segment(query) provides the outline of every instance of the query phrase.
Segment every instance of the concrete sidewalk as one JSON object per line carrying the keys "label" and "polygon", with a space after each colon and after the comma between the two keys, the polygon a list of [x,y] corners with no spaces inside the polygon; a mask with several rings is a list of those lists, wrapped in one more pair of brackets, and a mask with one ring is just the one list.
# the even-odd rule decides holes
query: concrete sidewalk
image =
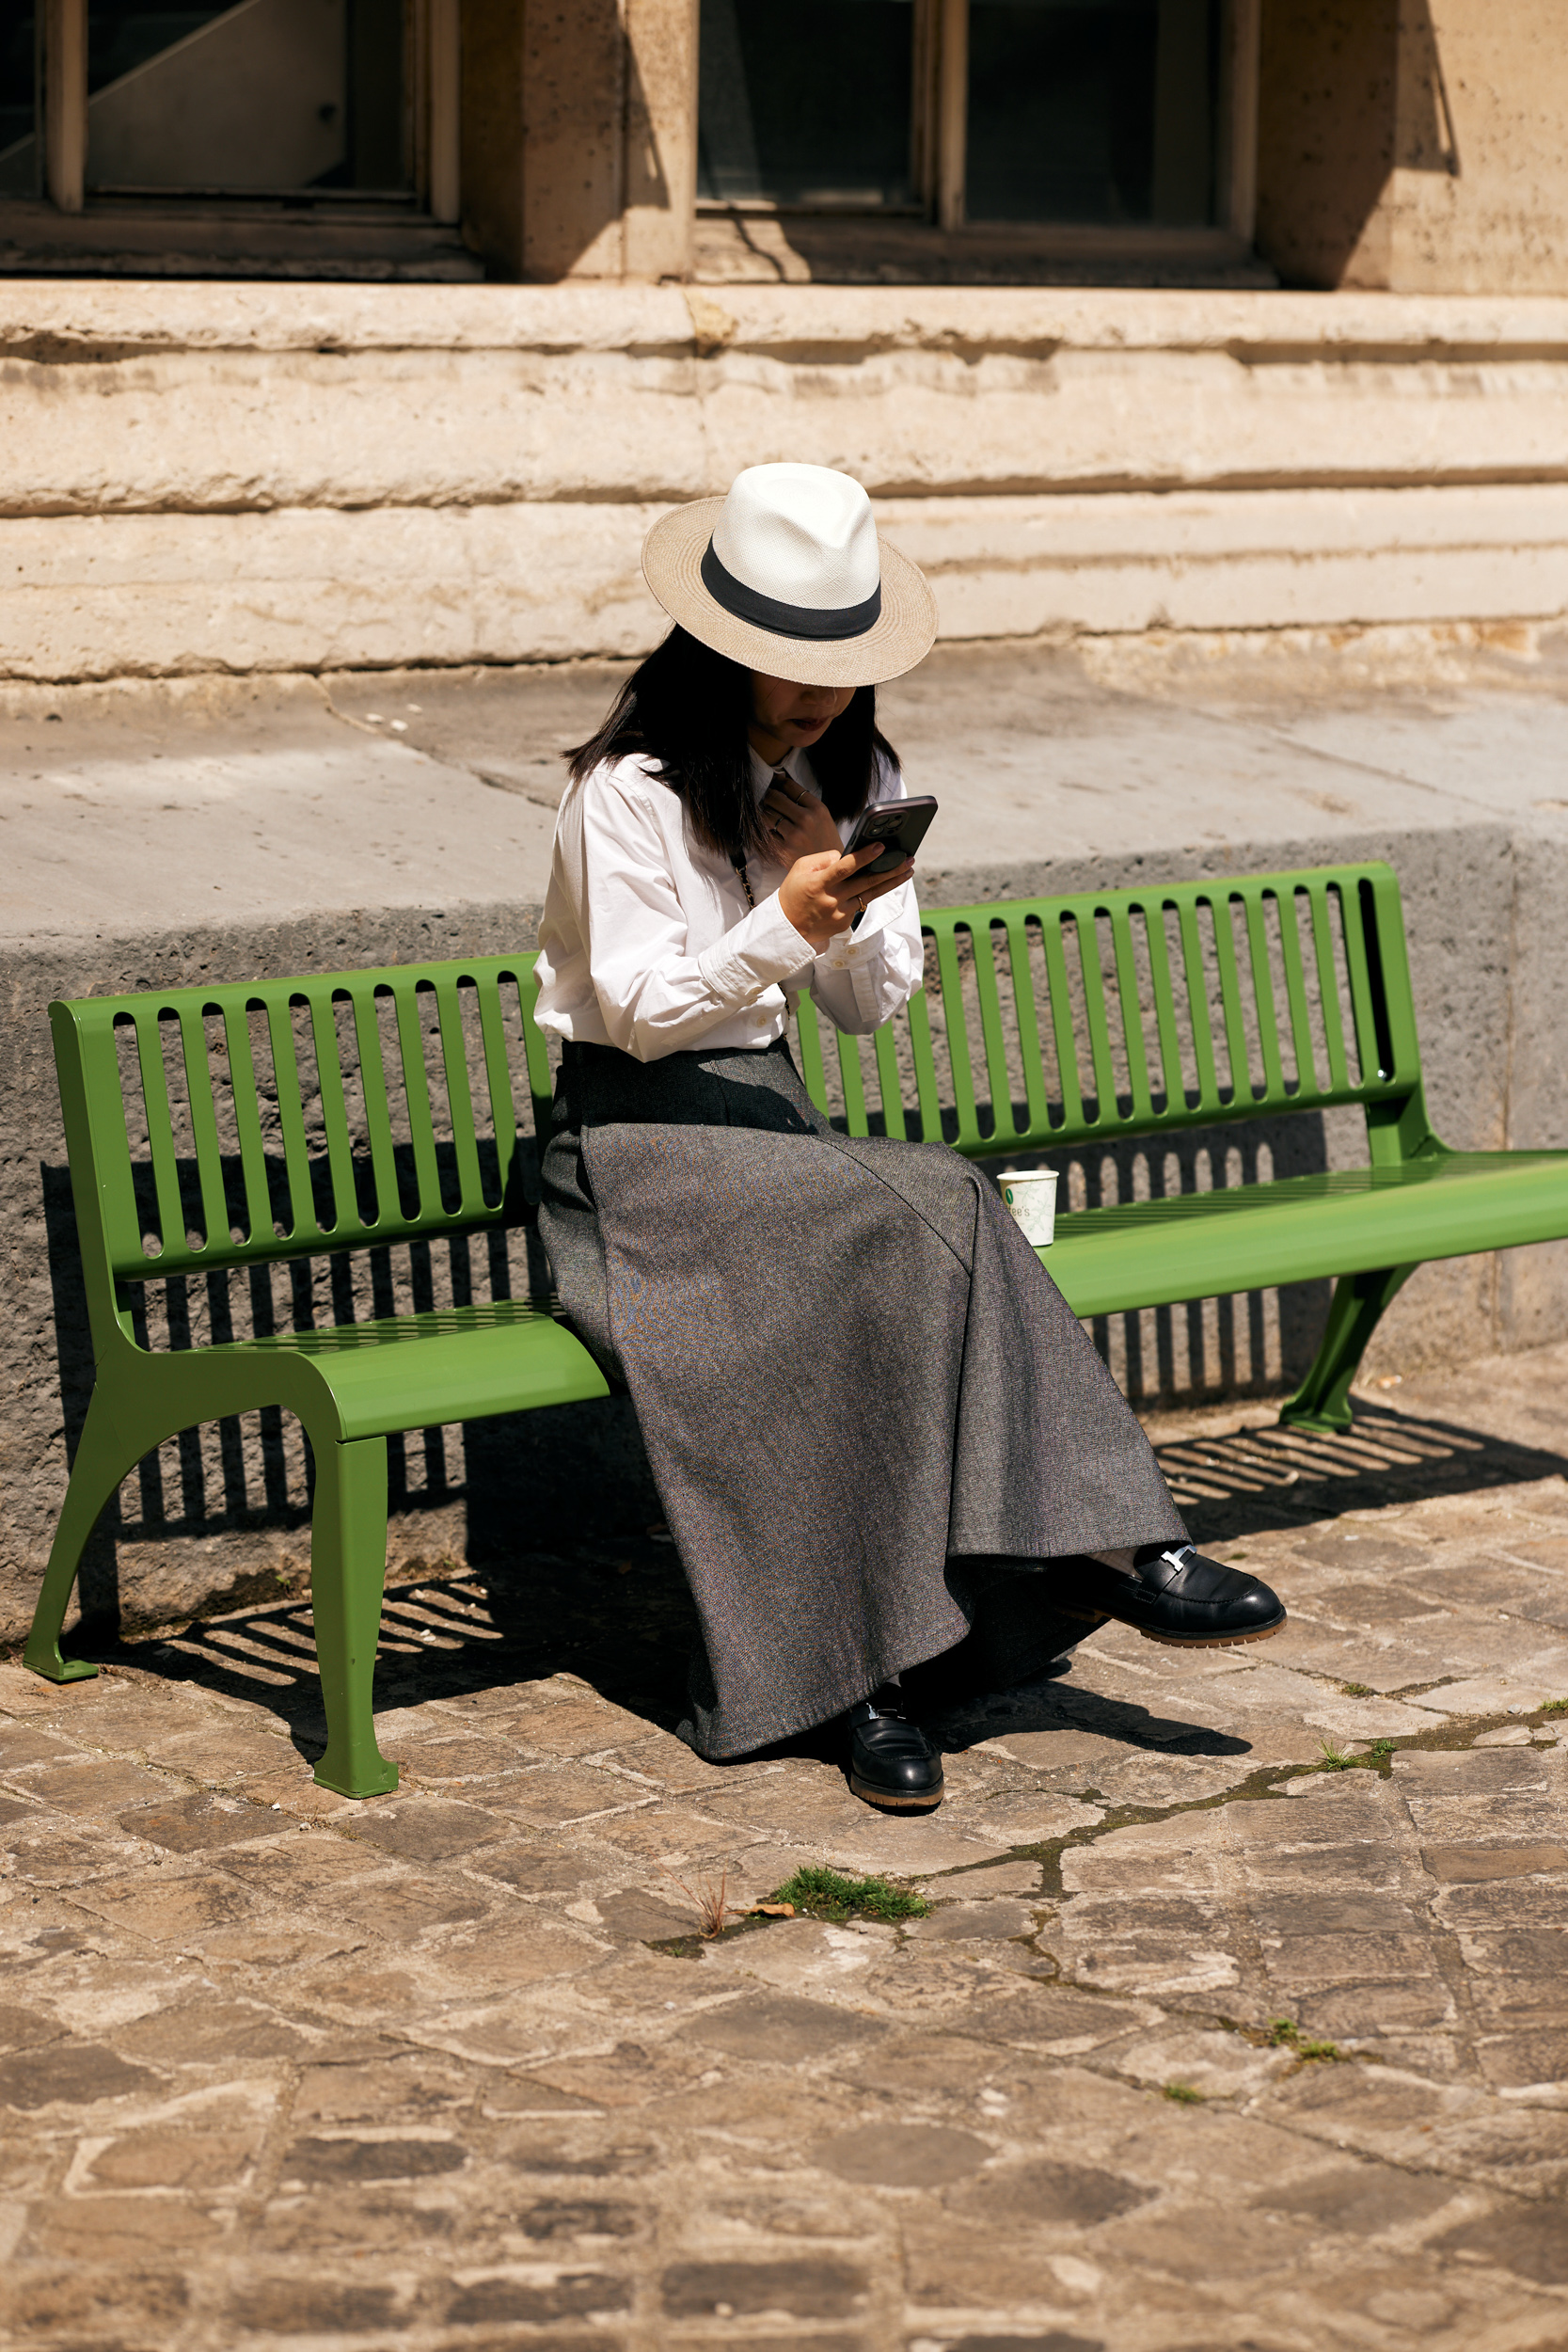
{"label": "concrete sidewalk", "polygon": [[[397,1798],[354,1805],[313,1787],[322,1730],[304,1607],[257,1608],[109,1650],[102,1679],[62,1690],[0,1667],[0,2075],[4,2341],[67,2352],[270,2352],[351,2341],[370,2352],[1559,2352],[1568,2335],[1568,1348],[1386,1389],[1345,1440],[1285,1439],[1258,1410],[1167,1418],[1151,1431],[1199,1539],[1278,1584],[1292,1618],[1266,1647],[1183,1656],[1107,1629],[1062,1674],[939,1719],[951,1796],[927,1820],[873,1815],[812,1743],[727,1768],[705,1767],[671,1737],[691,1624],[668,1548],[648,1534],[610,1549],[513,1553],[483,1576],[439,1562],[389,1594],[378,1674],[379,1737],[404,1770]],[[742,1912],[809,1862],[924,1887],[932,1909],[906,1924],[752,1916],[705,1943],[691,1898],[711,1887]]]}
{"label": "concrete sidewalk", "polygon": [[[1481,644],[1444,648],[1388,638],[1354,661],[1310,640],[1286,641],[1266,655],[1207,649],[1201,657],[1103,641],[1081,649],[1021,643],[939,647],[916,674],[882,691],[881,712],[914,790],[935,792],[943,805],[923,866],[922,889],[933,900],[1127,876],[1367,855],[1368,846],[1498,826],[1535,850],[1568,846],[1568,652],[1525,661]],[[181,930],[501,902],[536,911],[547,878],[550,819],[564,782],[562,751],[592,731],[630,664],[584,662],[514,671],[351,673],[314,678],[184,680],[71,689],[0,687],[0,818],[7,826],[0,928],[6,946],[127,941],[166,925]]]}

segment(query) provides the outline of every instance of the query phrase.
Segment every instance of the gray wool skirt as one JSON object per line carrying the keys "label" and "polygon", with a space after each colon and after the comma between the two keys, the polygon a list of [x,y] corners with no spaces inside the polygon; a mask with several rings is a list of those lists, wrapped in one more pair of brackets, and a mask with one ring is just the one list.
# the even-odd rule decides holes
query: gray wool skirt
{"label": "gray wool skirt", "polygon": [[1145,1436],[1082,1328],[987,1180],[944,1145],[846,1137],[816,1109],[783,1041],[764,1050],[677,1053],[645,1065],[611,1047],[565,1045],[538,1213],[565,1321],[630,1398],[702,1627],[684,1735],[707,1758],[732,1757],[827,1722],[895,1675],[967,1645],[997,1684],[1020,1680],[1071,1646],[1085,1626],[1069,1613],[1074,1555],[1187,1535]]}

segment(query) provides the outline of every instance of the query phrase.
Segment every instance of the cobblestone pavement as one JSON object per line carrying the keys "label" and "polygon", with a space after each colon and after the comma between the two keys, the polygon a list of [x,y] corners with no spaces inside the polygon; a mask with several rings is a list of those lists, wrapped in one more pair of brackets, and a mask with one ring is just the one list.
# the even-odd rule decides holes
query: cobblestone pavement
{"label": "cobblestone pavement", "polygon": [[[1544,2352],[1568,2346],[1568,1491],[1560,1349],[1362,1400],[1353,1439],[1287,1440],[1258,1407],[1165,1422],[1155,1434],[1200,1537],[1280,1586],[1292,1622],[1267,1648],[1182,1656],[1107,1629],[1059,1675],[942,1720],[951,1796],[931,1820],[882,1819],[849,1799],[835,1763],[802,1748],[717,1770],[671,1736],[689,1621],[668,1548],[647,1534],[600,1553],[519,1557],[495,1575],[439,1565],[388,1597],[380,1736],[404,1770],[395,1800],[344,1804],[309,1777],[320,1737],[305,1608],[288,1601],[118,1649],[99,1680],[61,1691],[0,1665],[2,2340],[116,2352],[748,2347],[818,2352]],[[749,1920],[705,1946],[686,1887],[749,1905],[809,1858],[924,1887],[933,1909],[906,1927]]]}

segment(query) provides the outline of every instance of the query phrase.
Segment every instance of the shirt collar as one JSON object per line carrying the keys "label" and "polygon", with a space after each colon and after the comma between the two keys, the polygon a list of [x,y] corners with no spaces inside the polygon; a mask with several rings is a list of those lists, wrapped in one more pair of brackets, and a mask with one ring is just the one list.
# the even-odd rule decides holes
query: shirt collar
{"label": "shirt collar", "polygon": [[755,795],[759,801],[765,796],[773,776],[781,769],[808,790],[816,791],[815,782],[806,754],[801,746],[788,750],[783,761],[771,766],[749,743],[748,748],[751,761]]}

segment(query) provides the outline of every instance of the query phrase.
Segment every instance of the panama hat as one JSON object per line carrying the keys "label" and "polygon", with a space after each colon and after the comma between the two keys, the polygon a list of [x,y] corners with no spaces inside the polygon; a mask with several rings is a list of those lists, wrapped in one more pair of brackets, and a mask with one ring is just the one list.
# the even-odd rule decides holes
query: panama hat
{"label": "panama hat", "polygon": [[869,499],[862,485],[838,470],[811,465],[776,462],[745,469],[725,497],[699,500],[664,516],[649,532],[642,549],[643,577],[667,613],[701,642],[752,670],[802,684],[842,687],[880,683],[912,669],[931,648],[938,624],[934,597],[919,568],[879,538]]}

